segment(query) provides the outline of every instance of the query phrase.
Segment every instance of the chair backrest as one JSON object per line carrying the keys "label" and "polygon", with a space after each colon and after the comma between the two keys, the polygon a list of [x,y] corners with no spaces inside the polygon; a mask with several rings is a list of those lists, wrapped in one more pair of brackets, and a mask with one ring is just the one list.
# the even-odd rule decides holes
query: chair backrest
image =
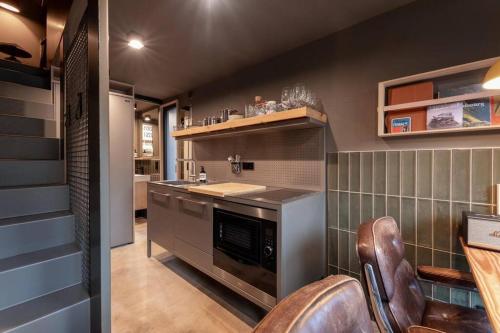
{"label": "chair backrest", "polygon": [[395,221],[391,216],[370,220],[360,225],[358,229],[358,236],[357,249],[362,268],[362,272],[368,287],[372,308],[380,330],[384,332],[405,332],[409,326],[421,324],[425,306],[425,297],[412,267],[404,258],[404,245],[399,230]]}
{"label": "chair backrest", "polygon": [[320,281],[315,282],[300,289],[283,300],[267,314],[265,318],[255,327],[254,333],[269,333],[273,332],[288,333],[323,332],[342,333],[372,333],[373,329],[366,302],[361,285],[358,280],[344,275],[332,275]]}

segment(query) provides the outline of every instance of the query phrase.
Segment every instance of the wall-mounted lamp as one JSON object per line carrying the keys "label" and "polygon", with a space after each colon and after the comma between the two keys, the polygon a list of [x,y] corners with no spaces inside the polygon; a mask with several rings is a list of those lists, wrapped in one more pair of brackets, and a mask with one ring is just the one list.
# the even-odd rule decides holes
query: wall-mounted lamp
{"label": "wall-mounted lamp", "polygon": [[149,115],[145,115],[144,118],[145,123],[146,122],[150,122],[151,120],[151,116]]}
{"label": "wall-mounted lamp", "polygon": [[16,13],[20,13],[20,10],[17,4],[17,2],[13,1],[0,1],[0,7],[5,9]]}
{"label": "wall-mounted lamp", "polygon": [[498,60],[488,71],[485,76],[483,83],[483,88],[489,90],[500,89],[500,60]]}
{"label": "wall-mounted lamp", "polygon": [[128,36],[128,45],[133,48],[136,49],[142,49],[144,46],[143,40],[141,36],[138,34],[134,32],[130,32]]}

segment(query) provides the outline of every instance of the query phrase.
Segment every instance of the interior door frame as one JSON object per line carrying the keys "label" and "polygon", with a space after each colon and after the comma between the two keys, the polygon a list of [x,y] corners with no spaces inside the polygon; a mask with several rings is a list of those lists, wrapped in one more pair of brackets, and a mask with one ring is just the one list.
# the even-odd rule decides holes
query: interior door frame
{"label": "interior door frame", "polygon": [[[177,119],[179,119],[179,101],[180,100],[176,99],[159,105],[159,135],[160,165],[160,176],[161,180],[165,180],[164,163],[165,165],[164,146],[164,119],[165,115],[164,114],[164,109],[171,106],[175,105],[177,115]],[[179,168],[176,169],[177,177],[179,179],[181,175]],[[177,142],[177,154],[176,158],[179,157],[179,145]]]}

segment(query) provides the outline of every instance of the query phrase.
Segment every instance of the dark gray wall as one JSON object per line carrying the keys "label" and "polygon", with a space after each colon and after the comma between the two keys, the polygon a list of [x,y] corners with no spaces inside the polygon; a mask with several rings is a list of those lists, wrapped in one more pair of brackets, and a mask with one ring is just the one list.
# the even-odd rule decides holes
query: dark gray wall
{"label": "dark gray wall", "polygon": [[497,16],[500,11],[500,0],[421,0],[412,4],[369,20],[363,23],[282,55],[271,60],[195,90],[193,97],[193,117],[195,121],[226,107],[233,107],[243,110],[246,103],[251,103],[254,95],[261,95],[268,99],[279,99],[282,87],[301,81],[314,90],[323,101],[324,109],[329,117],[328,151],[401,149],[406,148],[467,147],[490,146],[500,142],[500,131],[466,134],[384,139],[378,138],[376,125],[377,83],[386,80],[483,59],[500,55],[500,21]]}

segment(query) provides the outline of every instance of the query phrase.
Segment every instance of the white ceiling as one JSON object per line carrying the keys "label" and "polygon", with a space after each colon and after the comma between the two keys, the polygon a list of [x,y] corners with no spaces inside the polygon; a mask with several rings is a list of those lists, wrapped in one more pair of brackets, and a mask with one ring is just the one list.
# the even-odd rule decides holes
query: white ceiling
{"label": "white ceiling", "polygon": [[[136,93],[157,98],[164,98],[176,95],[235,72],[240,69],[266,60],[287,51],[400,6],[407,4],[415,0],[166,0],[160,1],[110,0],[110,73],[112,79],[135,84]],[[144,37],[145,47],[141,50],[135,50],[127,47],[127,36],[132,30]]]}

